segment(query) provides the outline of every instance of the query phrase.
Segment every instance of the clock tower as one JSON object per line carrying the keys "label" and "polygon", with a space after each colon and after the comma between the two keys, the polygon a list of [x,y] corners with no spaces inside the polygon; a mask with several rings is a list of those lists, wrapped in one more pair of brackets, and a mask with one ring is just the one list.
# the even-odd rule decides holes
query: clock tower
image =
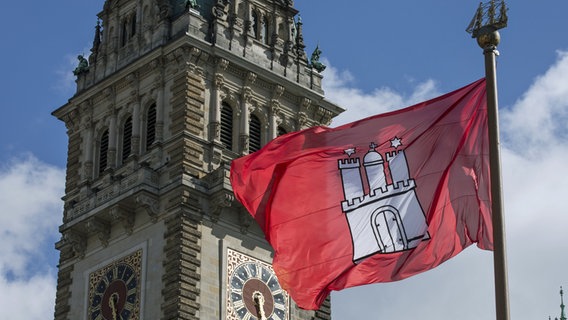
{"label": "clock tower", "polygon": [[318,61],[319,49],[309,59],[305,52],[301,20],[292,0],[106,0],[98,18],[91,52],[88,57],[79,56],[76,70],[77,92],[67,103],[52,113],[66,124],[68,138],[67,170],[61,238],[56,245],[60,255],[55,312],[55,320],[222,319],[270,319],[274,320],[331,319],[329,299],[318,311],[301,310],[280,286],[270,264],[272,252],[259,227],[235,199],[229,181],[230,160],[256,151],[278,135],[330,122],[342,109],[324,98],[321,72],[325,67]]}

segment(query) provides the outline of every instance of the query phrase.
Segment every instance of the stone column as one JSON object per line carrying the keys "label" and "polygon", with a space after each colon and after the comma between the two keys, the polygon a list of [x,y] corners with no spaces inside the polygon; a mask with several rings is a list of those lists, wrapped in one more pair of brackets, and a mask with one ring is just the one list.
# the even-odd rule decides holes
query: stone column
{"label": "stone column", "polygon": [[240,119],[240,137],[239,150],[242,155],[248,154],[249,150],[249,146],[250,132],[249,124],[250,120],[249,105],[251,101],[252,95],[251,88],[245,87],[242,94],[241,98]]}
{"label": "stone column", "polygon": [[94,161],[93,157],[94,141],[93,142],[94,136],[94,126],[90,117],[88,117],[85,121],[83,128],[86,136],[84,145],[85,149],[85,160],[82,179],[85,181],[90,181],[93,176],[93,165]]}
{"label": "stone column", "polygon": [[277,137],[277,125],[278,113],[280,109],[280,105],[279,100],[285,90],[284,86],[277,85],[273,92],[272,98],[270,102],[269,109],[269,135],[267,141],[269,141]]}
{"label": "stone column", "polygon": [[211,119],[209,127],[209,141],[220,141],[220,134],[221,112],[221,102],[220,91],[224,84],[224,77],[220,74],[216,74],[213,83],[211,102]]}
{"label": "stone column", "polygon": [[268,133],[269,133],[267,141],[269,141],[277,137],[277,114],[280,109],[280,105],[278,101],[276,100],[271,100],[269,108],[269,114]]}
{"label": "stone column", "polygon": [[244,85],[242,90],[241,103],[241,108],[240,112],[241,116],[241,123],[240,127],[241,131],[240,140],[240,150],[241,154],[248,154],[249,150],[250,128],[249,130],[250,114],[250,105],[252,101],[252,90],[251,86],[256,81],[257,76],[254,72],[249,72],[244,80]]}
{"label": "stone column", "polygon": [[132,120],[132,131],[131,150],[131,154],[138,157],[140,150],[141,130],[140,103],[140,98],[135,98],[133,107]]}
{"label": "stone column", "polygon": [[111,113],[109,125],[109,144],[108,153],[107,168],[115,168],[116,166],[117,143],[118,139],[117,132],[117,115],[113,105],[111,109]]}
{"label": "stone column", "polygon": [[301,102],[300,111],[298,114],[298,125],[297,130],[307,129],[310,125],[309,121],[309,117],[312,101],[308,98],[303,98]]}
{"label": "stone column", "polygon": [[209,141],[220,141],[221,107],[222,100],[221,97],[221,90],[223,89],[225,80],[223,74],[220,72],[225,71],[229,64],[229,61],[225,59],[218,59],[217,64],[217,72],[214,77],[213,82],[211,97],[211,107],[209,131]]}
{"label": "stone column", "polygon": [[156,142],[163,142],[164,118],[164,83],[161,77],[158,83],[156,102]]}

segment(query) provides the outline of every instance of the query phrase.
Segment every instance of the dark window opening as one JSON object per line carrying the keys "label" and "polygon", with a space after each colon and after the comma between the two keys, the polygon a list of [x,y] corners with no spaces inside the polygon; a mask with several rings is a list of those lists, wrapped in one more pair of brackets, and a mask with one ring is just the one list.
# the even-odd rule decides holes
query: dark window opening
{"label": "dark window opening", "polygon": [[148,150],[155,141],[156,129],[157,114],[156,109],[156,105],[154,104],[149,107],[147,114],[146,133],[146,150]]}
{"label": "dark window opening", "polygon": [[136,15],[134,14],[131,19],[131,32],[130,36],[132,37],[133,36],[136,34],[136,26],[137,22]]}
{"label": "dark window opening", "polygon": [[269,27],[268,20],[265,16],[263,19],[262,31],[261,35],[263,43],[267,45],[271,45],[270,44]]}
{"label": "dark window opening", "polygon": [[259,20],[258,15],[256,11],[253,11],[252,14],[252,27],[253,37],[256,39],[258,39],[259,24]]}
{"label": "dark window opening", "polygon": [[233,111],[231,107],[223,102],[221,110],[221,122],[220,127],[221,125],[220,136],[221,142],[226,149],[232,150],[233,132]]}
{"label": "dark window opening", "polygon": [[100,143],[99,154],[99,174],[102,174],[106,168],[108,164],[108,158],[109,136],[109,131],[105,130],[101,137]]}
{"label": "dark window opening", "polygon": [[125,46],[128,40],[128,24],[126,20],[122,23],[122,29],[121,27],[122,32],[121,39],[121,46]]}
{"label": "dark window opening", "polygon": [[249,131],[250,133],[250,139],[249,152],[254,152],[260,150],[261,146],[261,124],[259,119],[255,115],[251,115]]}
{"label": "dark window opening", "polygon": [[123,133],[122,154],[122,162],[124,163],[131,153],[132,141],[132,117],[129,117],[125,122],[123,128]]}

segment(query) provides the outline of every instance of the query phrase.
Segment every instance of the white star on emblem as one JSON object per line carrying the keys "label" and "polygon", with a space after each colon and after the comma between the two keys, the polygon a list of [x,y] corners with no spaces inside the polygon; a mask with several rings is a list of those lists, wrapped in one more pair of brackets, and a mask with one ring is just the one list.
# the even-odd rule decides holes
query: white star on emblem
{"label": "white star on emblem", "polygon": [[395,149],[402,145],[401,139],[395,136],[391,141],[390,139],[391,145],[391,147],[395,148]]}

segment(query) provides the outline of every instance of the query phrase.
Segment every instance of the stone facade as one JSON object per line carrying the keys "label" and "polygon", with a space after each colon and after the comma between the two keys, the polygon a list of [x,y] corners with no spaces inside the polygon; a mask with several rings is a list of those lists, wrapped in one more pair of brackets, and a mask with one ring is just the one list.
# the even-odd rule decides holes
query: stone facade
{"label": "stone facade", "polygon": [[[68,135],[68,159],[61,241],[56,244],[60,257],[55,313],[55,319],[95,319],[96,315],[90,313],[89,276],[137,249],[142,251],[140,274],[140,319],[226,319],[226,251],[232,249],[266,262],[271,261],[271,250],[258,227],[245,210],[235,201],[229,181],[229,163],[233,158],[250,153],[251,135],[263,144],[276,137],[278,132],[289,132],[330,122],[342,109],[326,100],[321,89],[322,76],[310,66],[304,51],[302,25],[294,19],[298,12],[291,1],[262,0],[198,1],[199,8],[187,8],[183,0],[107,0],[98,16],[102,22],[97,26],[88,65],[77,69],[77,92],[67,103],[52,113],[66,124]],[[289,320],[312,319],[331,319],[328,300],[318,312],[301,310],[291,304]],[[222,118],[222,107],[230,108],[231,119]],[[221,133],[231,138],[229,147],[221,142]],[[257,129],[251,130],[252,118],[260,124]]]}

